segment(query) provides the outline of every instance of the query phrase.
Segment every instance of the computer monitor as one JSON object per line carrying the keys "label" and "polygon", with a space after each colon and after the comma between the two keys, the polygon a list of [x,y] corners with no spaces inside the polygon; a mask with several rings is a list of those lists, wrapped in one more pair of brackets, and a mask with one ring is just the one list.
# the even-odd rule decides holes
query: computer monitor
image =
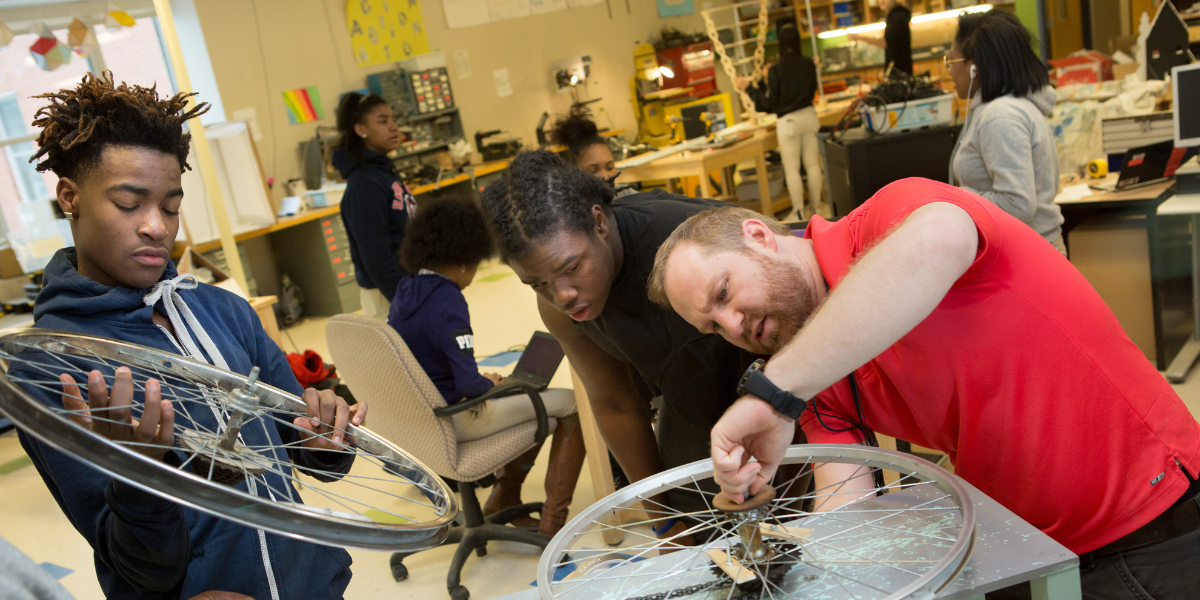
{"label": "computer monitor", "polygon": [[1200,146],[1200,63],[1178,66],[1172,68],[1172,87],[1174,107],[1174,143],[1177,148],[1186,148]]}

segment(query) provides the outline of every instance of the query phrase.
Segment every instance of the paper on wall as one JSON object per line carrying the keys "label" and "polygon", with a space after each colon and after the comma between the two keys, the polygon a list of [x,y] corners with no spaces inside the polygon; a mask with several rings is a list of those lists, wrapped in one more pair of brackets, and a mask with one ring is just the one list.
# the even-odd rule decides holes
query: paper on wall
{"label": "paper on wall", "polygon": [[489,10],[487,0],[444,0],[443,5],[448,28],[460,28],[483,24],[490,22]]}
{"label": "paper on wall", "polygon": [[490,19],[496,21],[529,16],[531,8],[528,0],[487,0]]}
{"label": "paper on wall", "polygon": [[513,92],[507,67],[493,71],[494,80],[498,96],[502,98],[504,97],[511,96]]}
{"label": "paper on wall", "polygon": [[564,10],[567,8],[567,0],[528,0],[531,14],[540,14]]}
{"label": "paper on wall", "polygon": [[586,6],[593,5],[601,4],[604,0],[566,0],[569,7],[574,8]]}
{"label": "paper on wall", "polygon": [[472,72],[467,49],[459,49],[452,53],[455,69],[457,79],[465,79],[471,76]]}
{"label": "paper on wall", "polygon": [[396,1],[380,0],[347,0],[346,5],[346,25],[350,36],[351,48],[357,66],[365,66],[403,60],[430,52],[419,0]]}

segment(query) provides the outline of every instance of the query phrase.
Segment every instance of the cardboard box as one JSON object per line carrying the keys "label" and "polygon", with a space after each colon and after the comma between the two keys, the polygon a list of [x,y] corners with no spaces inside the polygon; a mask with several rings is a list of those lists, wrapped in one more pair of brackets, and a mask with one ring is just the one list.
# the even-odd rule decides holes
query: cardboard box
{"label": "cardboard box", "polygon": [[211,284],[231,292],[245,299],[250,300],[248,295],[237,282],[233,280],[202,255],[189,246],[184,252],[177,264],[177,270],[178,274],[192,273],[197,268],[205,268],[212,272],[213,278]]}
{"label": "cardboard box", "polygon": [[0,250],[0,279],[4,279],[21,276],[24,272],[17,259],[16,254],[11,246],[6,246]]}
{"label": "cardboard box", "polygon": [[1139,66],[1135,61],[1134,63],[1116,64],[1113,65],[1113,79],[1119,81],[1124,80],[1126,76],[1137,72]]}
{"label": "cardboard box", "polygon": [[1099,52],[1087,50],[1080,50],[1065,58],[1048,60],[1048,62],[1053,68],[1052,74],[1058,87],[1081,83],[1094,83],[1113,79],[1113,62],[1109,56]]}

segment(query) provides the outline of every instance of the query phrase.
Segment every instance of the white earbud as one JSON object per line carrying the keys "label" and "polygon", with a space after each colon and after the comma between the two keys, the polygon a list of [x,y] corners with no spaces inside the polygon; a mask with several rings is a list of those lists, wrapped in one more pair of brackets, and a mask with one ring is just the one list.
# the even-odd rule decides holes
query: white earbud
{"label": "white earbud", "polygon": [[976,75],[976,67],[975,65],[971,65],[970,70],[970,76],[973,80],[974,79]]}

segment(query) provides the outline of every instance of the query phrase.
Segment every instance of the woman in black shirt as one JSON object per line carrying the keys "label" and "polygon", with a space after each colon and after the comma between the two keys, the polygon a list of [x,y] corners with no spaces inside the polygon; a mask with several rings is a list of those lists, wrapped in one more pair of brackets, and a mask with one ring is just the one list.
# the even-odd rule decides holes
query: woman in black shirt
{"label": "woman in black shirt", "polygon": [[[789,195],[798,214],[806,219],[817,213],[830,217],[828,210],[820,210],[823,184],[822,168],[817,136],[820,124],[813,102],[817,84],[816,67],[812,59],[802,55],[800,47],[800,36],[795,26],[787,25],[778,32],[780,58],[777,64],[771,66],[767,73],[765,86],[761,83],[748,87],[745,77],[735,78],[735,85],[746,90],[754,101],[757,110],[777,114],[776,132]],[[805,203],[800,168],[802,158],[807,177],[808,199]]]}
{"label": "woman in black shirt", "polygon": [[861,41],[885,49],[885,65],[891,66],[894,71],[904,72],[909,75],[913,75],[912,49],[910,25],[912,14],[908,7],[904,5],[903,0],[879,0],[879,7],[886,15],[886,25],[882,39],[863,36],[859,34],[850,34],[849,39],[853,41]]}

